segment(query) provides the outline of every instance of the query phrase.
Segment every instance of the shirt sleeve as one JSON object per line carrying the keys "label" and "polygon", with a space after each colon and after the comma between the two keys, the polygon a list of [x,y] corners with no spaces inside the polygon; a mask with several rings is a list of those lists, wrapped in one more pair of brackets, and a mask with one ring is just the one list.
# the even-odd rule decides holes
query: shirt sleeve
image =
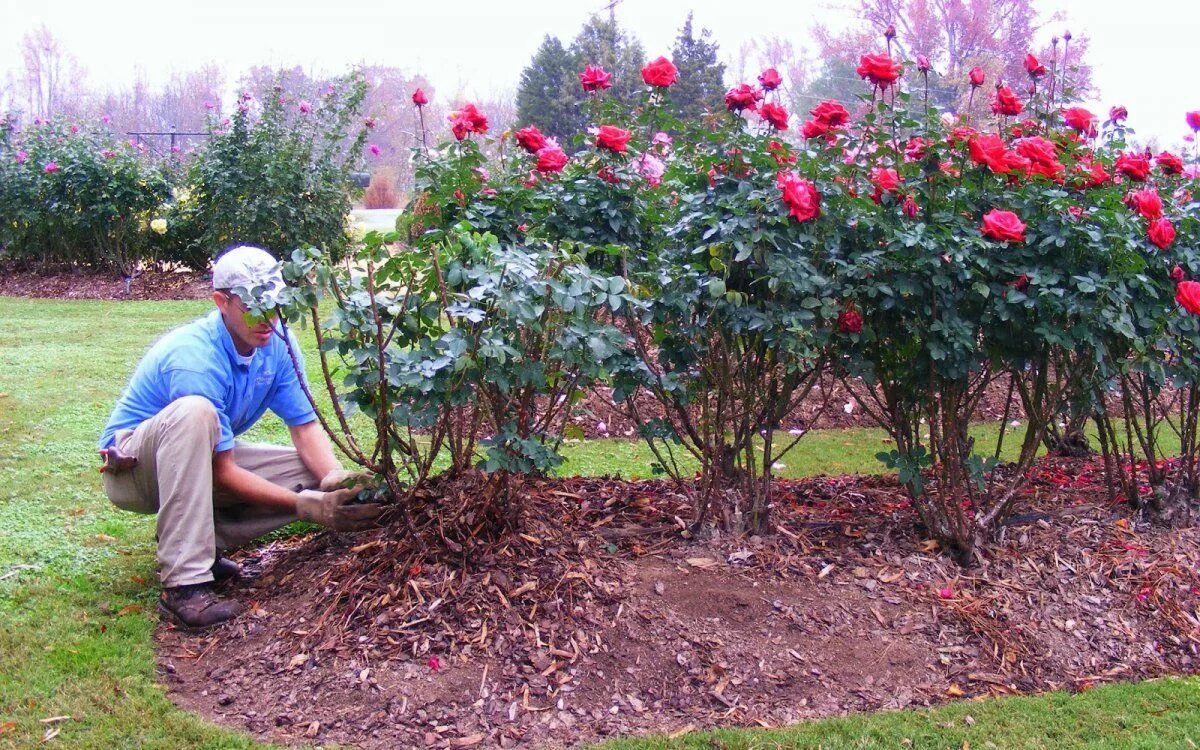
{"label": "shirt sleeve", "polygon": [[234,449],[235,438],[227,411],[225,390],[212,374],[194,370],[176,367],[166,369],[162,372],[167,385],[168,401],[172,402],[185,396],[201,396],[209,400],[214,406],[218,416],[220,436],[215,452],[222,452]]}
{"label": "shirt sleeve", "polygon": [[[289,427],[302,425],[316,420],[317,416],[304,391],[286,347],[279,347],[279,360],[276,367],[277,376],[274,394],[268,406]],[[289,330],[289,340],[298,363],[300,371],[304,373],[304,358],[299,346],[294,337]]]}

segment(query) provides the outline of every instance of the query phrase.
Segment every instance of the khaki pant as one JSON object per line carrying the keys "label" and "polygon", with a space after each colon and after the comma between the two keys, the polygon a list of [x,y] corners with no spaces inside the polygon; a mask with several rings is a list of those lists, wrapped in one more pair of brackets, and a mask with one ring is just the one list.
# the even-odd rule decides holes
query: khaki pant
{"label": "khaki pant", "polygon": [[[163,587],[170,587],[212,581],[211,569],[218,551],[235,547],[296,520],[294,513],[246,504],[213,489],[212,456],[219,439],[218,415],[212,403],[202,396],[186,396],[175,401],[135,429],[118,431],[115,444],[122,453],[139,459],[135,469],[117,474],[103,473],[102,480],[106,494],[117,507],[140,513],[157,513],[158,560]],[[318,487],[319,480],[303,465],[295,448],[238,442],[233,452],[236,464],[274,483],[296,491]]]}

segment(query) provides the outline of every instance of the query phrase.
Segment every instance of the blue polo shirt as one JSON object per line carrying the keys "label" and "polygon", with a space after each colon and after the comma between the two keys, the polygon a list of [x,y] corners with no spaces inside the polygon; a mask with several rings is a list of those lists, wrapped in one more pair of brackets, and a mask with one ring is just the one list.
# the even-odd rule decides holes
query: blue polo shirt
{"label": "blue polo shirt", "polygon": [[[268,408],[291,427],[314,421],[317,416],[303,393],[285,343],[280,336],[273,336],[268,344],[245,357],[238,353],[218,311],[214,311],[207,316],[171,332],[157,342],[139,364],[128,386],[118,401],[99,441],[99,448],[112,446],[117,430],[133,429],[179,398],[192,395],[203,396],[213,403],[219,417],[220,437],[216,452],[233,449],[236,436],[251,428]],[[292,345],[303,371],[303,359],[293,337]]]}

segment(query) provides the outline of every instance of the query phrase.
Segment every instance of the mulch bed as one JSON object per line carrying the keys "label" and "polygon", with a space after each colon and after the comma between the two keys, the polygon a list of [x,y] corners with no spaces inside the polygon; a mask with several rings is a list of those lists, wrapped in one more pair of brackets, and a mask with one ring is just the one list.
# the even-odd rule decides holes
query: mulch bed
{"label": "mulch bed", "polygon": [[31,269],[9,264],[0,264],[0,296],[65,299],[130,300],[161,300],[202,299],[211,295],[211,280],[204,275],[188,271],[143,270],[130,281],[127,290],[125,281],[118,275],[79,269],[65,269],[59,268]]}
{"label": "mulch bed", "polygon": [[[1085,689],[1107,682],[1198,671],[1200,649],[1200,542],[1194,529],[1154,528],[1106,498],[1099,459],[1048,459],[1036,464],[1023,507],[976,567],[960,569],[924,537],[901,489],[891,477],[826,477],[778,483],[775,535],[685,539],[686,504],[668,483],[579,478],[525,482],[526,510],[520,532],[487,541],[464,532],[478,519],[424,528],[421,538],[443,541],[420,551],[400,525],[354,536],[323,533],[242,553],[258,574],[228,589],[250,609],[237,622],[203,635],[161,627],[156,635],[161,675],[175,701],[213,720],[276,742],[339,742],[365,747],[494,747],[567,746],[623,735],[717,726],[776,726],[818,716],[933,704],[964,697]],[[486,488],[471,477],[425,498],[426,512],[451,517]]]}

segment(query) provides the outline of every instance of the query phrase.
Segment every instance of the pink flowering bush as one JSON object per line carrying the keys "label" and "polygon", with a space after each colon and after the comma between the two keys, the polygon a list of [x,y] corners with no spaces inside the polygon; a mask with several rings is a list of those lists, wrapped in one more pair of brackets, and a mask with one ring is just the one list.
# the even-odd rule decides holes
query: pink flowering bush
{"label": "pink flowering bush", "polygon": [[162,169],[141,159],[135,149],[105,128],[56,119],[17,130],[11,120],[0,118],[0,257],[43,263],[75,263],[115,270],[128,276],[141,259],[153,257],[148,227],[153,212],[169,194],[168,178]]}

